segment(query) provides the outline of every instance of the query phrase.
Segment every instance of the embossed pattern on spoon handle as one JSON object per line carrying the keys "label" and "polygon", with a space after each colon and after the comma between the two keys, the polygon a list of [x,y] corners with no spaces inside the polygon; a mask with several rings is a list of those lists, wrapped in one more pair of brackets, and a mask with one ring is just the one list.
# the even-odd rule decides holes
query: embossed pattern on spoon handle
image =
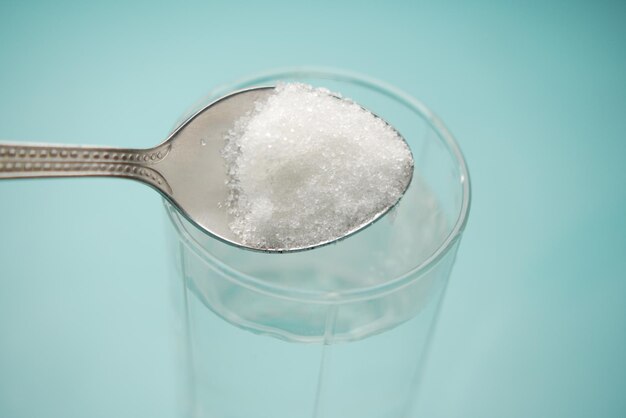
{"label": "embossed pattern on spoon handle", "polygon": [[163,160],[170,150],[170,145],[164,144],[152,149],[126,149],[89,146],[38,144],[16,143],[2,142],[0,146],[0,179],[59,177],[72,177],[99,176],[127,178],[143,182],[167,194],[171,193],[171,189],[167,181],[154,165]]}

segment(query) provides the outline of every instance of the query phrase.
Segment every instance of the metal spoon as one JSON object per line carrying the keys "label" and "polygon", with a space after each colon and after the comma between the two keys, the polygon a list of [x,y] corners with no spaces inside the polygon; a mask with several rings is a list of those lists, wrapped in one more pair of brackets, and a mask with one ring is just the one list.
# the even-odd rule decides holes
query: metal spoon
{"label": "metal spoon", "polygon": [[[254,108],[255,102],[265,99],[273,92],[274,87],[259,87],[232,93],[217,100],[199,111],[184,122],[161,144],[151,149],[129,149],[88,146],[10,143],[0,143],[0,179],[97,176],[126,178],[142,182],[157,190],[191,222],[209,234],[227,243],[244,248],[268,252],[285,252],[309,249],[330,243],[356,232],[369,225],[386,213],[395,203],[377,214],[363,224],[341,236],[303,248],[255,248],[242,242],[229,228],[230,219],[227,208],[220,203],[226,201],[228,194],[226,184],[227,174],[221,151],[224,146],[224,136],[240,117]],[[410,177],[406,183],[405,191],[410,182]]]}

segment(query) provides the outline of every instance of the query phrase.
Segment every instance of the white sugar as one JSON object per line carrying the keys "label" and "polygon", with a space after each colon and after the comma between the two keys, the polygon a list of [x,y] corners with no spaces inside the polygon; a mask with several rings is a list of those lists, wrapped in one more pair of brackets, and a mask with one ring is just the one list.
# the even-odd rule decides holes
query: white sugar
{"label": "white sugar", "polygon": [[297,83],[279,84],[268,100],[257,103],[254,111],[237,121],[235,126],[226,136],[226,145],[223,151],[229,174],[228,186],[230,194],[227,204],[233,220],[229,227],[245,244],[259,248],[299,248],[321,243],[341,237],[373,218],[399,199],[412,175],[413,161],[407,145],[395,131],[383,121],[353,102],[327,90]]}

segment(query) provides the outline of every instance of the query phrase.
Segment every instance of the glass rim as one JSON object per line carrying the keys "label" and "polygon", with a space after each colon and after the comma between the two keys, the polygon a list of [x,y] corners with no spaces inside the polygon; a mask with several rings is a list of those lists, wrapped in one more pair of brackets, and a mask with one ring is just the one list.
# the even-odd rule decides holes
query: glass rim
{"label": "glass rim", "polygon": [[[422,102],[401,90],[385,82],[355,72],[330,68],[305,66],[269,70],[219,86],[211,90],[209,97],[217,98],[248,85],[259,84],[280,78],[305,77],[316,77],[348,82],[375,90],[415,111],[430,125],[458,165],[462,190],[461,207],[451,231],[433,253],[410,270],[388,281],[374,285],[334,292],[296,289],[270,283],[254,276],[243,272],[215,257],[196,240],[181,221],[181,214],[164,199],[168,215],[182,241],[199,256],[227,278],[242,286],[271,296],[310,303],[342,303],[379,297],[393,292],[421,278],[449,252],[460,238],[466,226],[471,202],[471,187],[468,167],[460,147],[451,133],[440,118]],[[267,254],[268,257],[277,257],[281,254]],[[215,238],[205,233],[208,237]]]}

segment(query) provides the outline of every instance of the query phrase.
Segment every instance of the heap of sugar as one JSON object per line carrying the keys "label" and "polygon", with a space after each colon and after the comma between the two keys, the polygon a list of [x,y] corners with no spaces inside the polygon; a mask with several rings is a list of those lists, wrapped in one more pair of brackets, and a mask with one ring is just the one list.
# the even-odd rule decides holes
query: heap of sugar
{"label": "heap of sugar", "polygon": [[233,220],[229,226],[244,244],[258,248],[293,249],[311,246],[337,239],[369,222],[398,201],[411,178],[413,170],[413,160],[409,148],[396,131],[382,120],[353,102],[325,89],[298,83],[286,83],[278,85],[268,99],[256,103],[254,111],[239,119],[225,137],[226,144],[223,153],[227,166],[229,197],[226,203]]}

